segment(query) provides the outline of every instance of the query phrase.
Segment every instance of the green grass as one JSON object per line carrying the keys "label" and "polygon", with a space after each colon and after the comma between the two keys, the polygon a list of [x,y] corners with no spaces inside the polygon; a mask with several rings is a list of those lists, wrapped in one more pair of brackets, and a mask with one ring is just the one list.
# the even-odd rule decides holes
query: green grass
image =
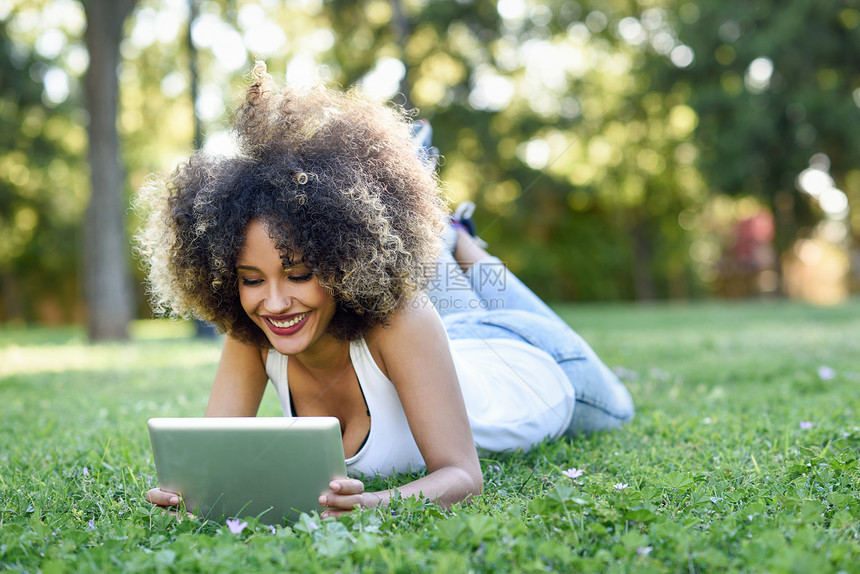
{"label": "green grass", "polygon": [[[184,327],[160,323],[135,325],[135,343],[86,346],[80,330],[0,330],[0,570],[43,572],[151,571],[490,572],[596,571],[601,572],[860,572],[860,422],[860,300],[841,307],[824,309],[784,303],[629,306],[568,306],[559,311],[626,380],[639,409],[633,422],[619,431],[542,445],[533,451],[484,458],[485,493],[471,503],[446,511],[414,501],[400,501],[390,510],[364,511],[337,521],[310,517],[273,533],[253,521],[239,536],[221,524],[181,521],[153,510],[142,498],[155,481],[145,422],[150,416],[197,416],[204,410],[218,355],[218,343],[186,339]],[[262,414],[278,415],[275,396],[267,392]],[[575,481],[560,473],[570,467],[586,469]],[[820,367],[832,368],[833,378],[820,377]],[[622,492],[612,485],[628,483]]]}

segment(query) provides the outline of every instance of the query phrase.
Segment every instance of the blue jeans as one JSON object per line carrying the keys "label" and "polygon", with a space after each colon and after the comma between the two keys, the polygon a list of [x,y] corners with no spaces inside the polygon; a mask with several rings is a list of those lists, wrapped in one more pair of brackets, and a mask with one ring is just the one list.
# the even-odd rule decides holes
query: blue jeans
{"label": "blue jeans", "polygon": [[628,391],[611,370],[606,367],[586,342],[494,256],[476,263],[464,274],[451,254],[445,251],[437,262],[436,274],[426,293],[441,315],[450,339],[512,339],[526,342],[547,352],[559,365],[574,388],[576,400],[573,418],[565,434],[570,436],[580,432],[591,432],[616,427],[632,419],[634,412],[632,399]]}

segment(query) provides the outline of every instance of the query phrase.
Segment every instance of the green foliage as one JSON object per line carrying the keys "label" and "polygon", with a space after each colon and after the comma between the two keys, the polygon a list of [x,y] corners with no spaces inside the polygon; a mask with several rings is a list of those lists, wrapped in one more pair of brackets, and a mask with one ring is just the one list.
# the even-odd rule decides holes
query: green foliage
{"label": "green foliage", "polygon": [[[344,19],[332,18],[338,37],[344,40],[336,54],[340,82],[351,83],[372,67],[375,54],[401,57],[407,69],[407,99],[434,123],[437,144],[445,157],[440,171],[453,202],[474,198],[480,208],[476,217],[479,232],[490,240],[496,252],[529,284],[546,297],[595,300],[701,295],[705,289],[690,267],[689,250],[695,235],[677,225],[681,211],[698,212],[710,190],[695,166],[696,149],[689,143],[699,117],[687,104],[692,87],[651,77],[668,62],[664,56],[624,40],[618,31],[622,19],[642,18],[646,9],[661,15],[648,40],[661,34],[673,37],[679,22],[671,21],[661,2],[633,5],[627,2],[565,2],[525,3],[521,14],[502,17],[494,2],[433,2],[421,8],[405,4],[411,34],[398,44],[390,26],[372,25],[353,3]],[[372,54],[351,49],[359,38],[374,38]],[[493,102],[484,91],[510,92],[510,97]],[[495,78],[494,88],[482,88],[485,78]],[[371,1],[362,3],[367,8],[381,4]]]}
{"label": "green foliage", "polygon": [[[297,524],[270,529],[251,518],[242,533],[233,535],[225,525],[172,517],[150,508],[142,494],[156,482],[144,423],[149,416],[193,416],[201,414],[218,358],[218,344],[184,338],[185,332],[167,322],[132,330],[147,337],[122,345],[85,345],[81,331],[9,330],[0,332],[0,536],[0,570],[34,572],[170,571],[411,572],[680,571],[855,572],[860,558],[860,430],[857,426],[857,322],[860,301],[839,309],[822,309],[786,304],[752,305],[562,307],[560,311],[621,375],[634,395],[638,414],[632,423],[616,431],[544,444],[530,452],[483,455],[484,494],[447,510],[413,499],[395,500],[390,508],[354,513],[337,520],[306,514]],[[262,413],[277,415],[277,398],[267,393]],[[409,476],[367,483],[369,488],[390,488]],[[572,466],[586,471],[574,480],[560,473]],[[820,366],[830,366],[835,376],[819,376]]]}
{"label": "green foliage", "polygon": [[[855,0],[743,1],[699,0],[457,1],[382,0],[258,3],[242,0],[200,0],[200,18],[219,23],[218,33],[247,34],[247,22],[260,15],[283,33],[284,41],[270,53],[241,52],[237,69],[218,60],[218,37],[198,45],[200,86],[205,102],[204,135],[216,136],[227,126],[229,105],[241,91],[253,56],[262,56],[279,82],[302,61],[314,62],[324,80],[347,87],[365,80],[382,61],[400,60],[406,73],[393,100],[432,120],[436,144],[444,156],[439,171],[452,204],[470,198],[478,202],[477,225],[499,256],[542,295],[556,299],[593,300],[693,298],[707,294],[711,285],[691,257],[691,246],[720,243],[703,221],[713,195],[756,196],[776,212],[778,249],[784,250],[823,216],[818,206],[795,190],[795,178],[815,153],[827,153],[836,183],[852,203],[853,235],[860,225],[860,134],[855,54],[860,48],[860,9]],[[28,16],[18,23],[17,14],[49,9],[52,0],[13,0],[0,30],[4,50],[0,62],[0,193],[0,267],[5,301],[0,318],[45,316],[49,306],[59,307],[53,318],[75,317],[80,217],[87,197],[79,75],[66,50],[52,59],[33,50],[42,33],[61,31],[69,48],[81,48],[81,27]],[[122,50],[120,130],[131,195],[152,171],[169,170],[194,148],[186,24],[176,6],[157,0],[142,0],[127,24]],[[68,101],[42,106],[44,73],[50,68],[66,70],[71,88]],[[752,61],[768,57],[774,69],[767,83],[745,81]],[[688,65],[672,56],[674,48],[689,48],[695,59]]]}
{"label": "green foliage", "polygon": [[[759,195],[775,208],[779,230],[779,246],[782,250],[802,226],[813,224],[821,216],[816,205],[796,190],[795,177],[808,166],[813,153],[826,153],[830,160],[830,171],[837,183],[855,202],[860,196],[860,172],[855,171],[860,157],[860,133],[856,90],[860,80],[853,56],[860,47],[860,13],[856,2],[842,0],[781,2],[767,1],[726,3],[718,0],[678,1],[678,5],[696,17],[694,23],[677,22],[678,37],[692,48],[697,58],[689,70],[666,68],[652,72],[664,82],[677,82],[690,88],[690,103],[701,120],[693,139],[700,154],[699,167],[712,188],[726,193]],[[750,65],[759,58],[772,64],[772,75],[764,82],[750,77]]]}
{"label": "green foliage", "polygon": [[86,171],[82,155],[85,149],[85,136],[74,101],[46,109],[43,97],[43,78],[52,71],[52,63],[34,53],[32,47],[10,37],[8,21],[4,20],[0,22],[0,161],[0,320],[34,315],[37,304],[51,306],[55,319],[73,320],[75,316],[71,301],[75,300],[77,288],[78,248],[78,226],[86,201]]}

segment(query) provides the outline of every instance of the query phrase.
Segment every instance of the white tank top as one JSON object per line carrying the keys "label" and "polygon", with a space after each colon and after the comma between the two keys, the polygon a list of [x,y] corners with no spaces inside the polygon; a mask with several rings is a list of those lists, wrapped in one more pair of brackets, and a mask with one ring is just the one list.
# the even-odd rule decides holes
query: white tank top
{"label": "white tank top", "polygon": [[[524,342],[507,339],[465,339],[451,341],[450,346],[476,445],[481,449],[498,452],[520,448],[526,451],[546,438],[556,438],[567,428],[572,417],[575,401],[574,388],[556,362],[545,352]],[[350,357],[370,413],[371,423],[367,440],[355,455],[346,459],[348,473],[353,476],[373,476],[424,470],[425,463],[412,435],[395,387],[379,368],[363,338],[350,343]],[[267,356],[266,373],[276,388],[285,416],[293,416],[287,377],[288,357],[270,348]]]}

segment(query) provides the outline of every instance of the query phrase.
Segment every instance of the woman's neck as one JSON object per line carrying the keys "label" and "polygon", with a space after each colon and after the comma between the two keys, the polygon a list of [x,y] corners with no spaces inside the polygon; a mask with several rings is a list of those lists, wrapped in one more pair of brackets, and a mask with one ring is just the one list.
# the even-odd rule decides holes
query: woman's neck
{"label": "woman's neck", "polygon": [[324,334],[312,347],[292,356],[291,359],[299,362],[307,372],[323,375],[332,372],[341,372],[350,361],[349,354],[349,342],[338,339],[329,334]]}

